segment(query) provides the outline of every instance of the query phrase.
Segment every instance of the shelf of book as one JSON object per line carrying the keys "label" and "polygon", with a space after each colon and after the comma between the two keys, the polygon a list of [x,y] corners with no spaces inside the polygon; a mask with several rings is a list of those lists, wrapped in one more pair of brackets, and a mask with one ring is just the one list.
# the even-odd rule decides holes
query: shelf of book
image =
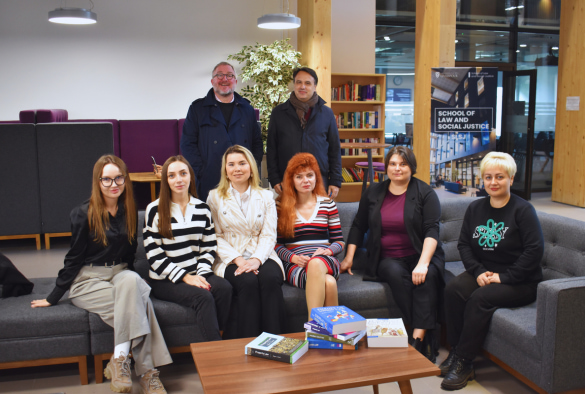
{"label": "shelf of book", "polygon": [[[368,74],[332,73],[331,80],[332,96],[331,107],[338,121],[339,134],[341,142],[372,142],[385,143],[385,112],[386,90],[386,74]],[[336,199],[339,202],[352,202],[361,200],[362,182],[344,182]],[[353,168],[356,162],[368,161],[366,153],[356,155],[342,155],[342,168]],[[372,156],[373,161],[384,162],[383,149],[378,148],[378,152]],[[343,100],[347,98],[352,100]]]}

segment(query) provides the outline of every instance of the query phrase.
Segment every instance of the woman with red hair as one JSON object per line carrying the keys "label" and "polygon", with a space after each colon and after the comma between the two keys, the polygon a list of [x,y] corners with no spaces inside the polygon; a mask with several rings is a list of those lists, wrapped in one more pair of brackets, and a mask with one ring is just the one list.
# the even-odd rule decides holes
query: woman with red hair
{"label": "woman with red hair", "polygon": [[305,289],[309,319],[312,308],[338,305],[337,285],[336,281],[339,276],[340,263],[334,256],[344,250],[344,245],[338,212],[335,202],[327,197],[317,161],[314,156],[308,153],[298,153],[289,161],[282,183],[282,193],[277,201],[278,218],[276,251],[285,268],[286,279],[291,285]]}

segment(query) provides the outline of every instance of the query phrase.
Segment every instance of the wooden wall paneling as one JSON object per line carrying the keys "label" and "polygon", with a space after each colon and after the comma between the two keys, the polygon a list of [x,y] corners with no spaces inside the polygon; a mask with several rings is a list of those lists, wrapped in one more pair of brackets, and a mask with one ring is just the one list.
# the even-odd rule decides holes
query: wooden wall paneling
{"label": "wooden wall paneling", "polygon": [[330,106],[331,90],[331,0],[299,0],[297,4],[297,11],[298,15],[301,19],[301,26],[298,30],[297,35],[297,48],[302,54],[301,64],[310,67],[316,71],[319,81],[317,87],[317,92],[321,98],[326,101],[328,106]]}
{"label": "wooden wall paneling", "polygon": [[553,175],[552,200],[585,208],[585,132],[582,127],[585,122],[585,102],[581,103],[578,111],[567,111],[566,106],[567,97],[579,97],[585,100],[585,77],[582,71],[585,60],[585,42],[583,38],[585,34],[585,3],[581,0],[564,0],[561,4],[561,15],[559,45],[558,85],[557,100],[554,165]]}
{"label": "wooden wall paneling", "polygon": [[417,159],[418,169],[417,178],[429,183],[430,179],[430,151],[431,69],[435,67],[454,67],[455,33],[455,22],[456,4],[455,0],[416,0],[416,11],[415,53],[414,102],[413,150]]}

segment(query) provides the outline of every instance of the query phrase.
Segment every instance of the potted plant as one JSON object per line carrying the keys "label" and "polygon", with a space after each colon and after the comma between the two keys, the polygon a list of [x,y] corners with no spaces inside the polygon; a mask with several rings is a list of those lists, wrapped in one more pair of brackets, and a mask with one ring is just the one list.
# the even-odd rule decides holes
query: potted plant
{"label": "potted plant", "polygon": [[300,67],[299,60],[302,54],[294,49],[288,39],[278,40],[268,46],[257,43],[253,46],[244,46],[240,52],[228,56],[228,60],[234,60],[243,65],[240,75],[242,82],[251,81],[255,82],[241,89],[241,95],[249,100],[254,108],[259,109],[263,142],[266,143],[268,124],[273,108],[289,99],[289,85],[292,80],[292,73],[295,67]]}

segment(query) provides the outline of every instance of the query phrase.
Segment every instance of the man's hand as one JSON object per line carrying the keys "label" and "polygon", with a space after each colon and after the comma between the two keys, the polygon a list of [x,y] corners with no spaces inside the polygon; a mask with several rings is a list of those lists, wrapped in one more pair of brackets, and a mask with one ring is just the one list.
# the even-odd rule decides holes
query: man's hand
{"label": "man's hand", "polygon": [[331,185],[329,185],[328,190],[328,194],[331,199],[335,199],[337,197],[339,190],[339,188],[335,186]]}
{"label": "man's hand", "polygon": [[279,184],[278,184],[274,186],[274,190],[275,190],[277,194],[281,195],[282,193],[282,186],[280,182]]}

